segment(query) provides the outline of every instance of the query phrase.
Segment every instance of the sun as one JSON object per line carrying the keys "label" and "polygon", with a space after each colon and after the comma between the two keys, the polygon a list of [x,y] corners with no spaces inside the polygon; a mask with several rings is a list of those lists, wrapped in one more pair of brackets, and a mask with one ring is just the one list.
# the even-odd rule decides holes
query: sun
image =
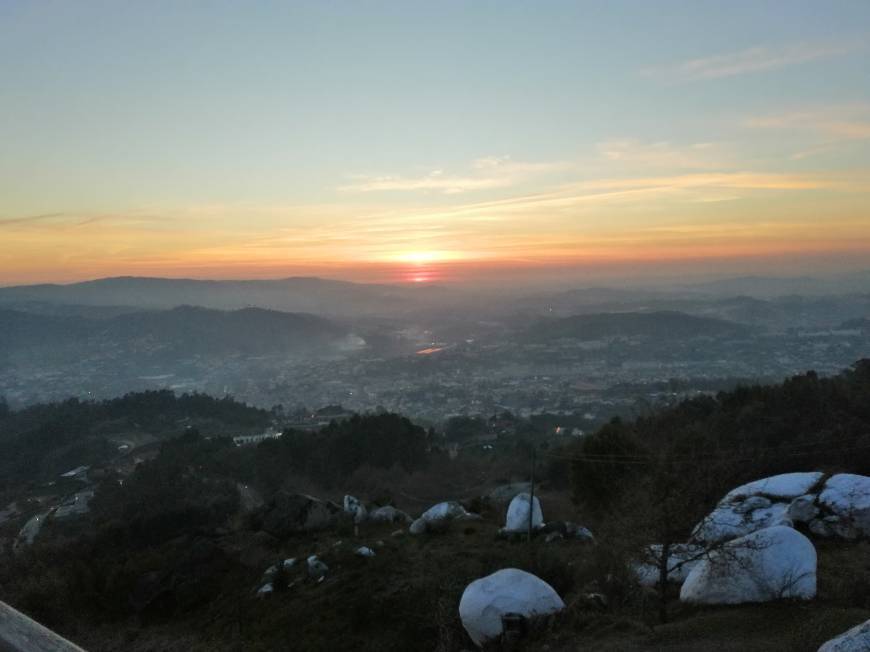
{"label": "sun", "polygon": [[443,252],[433,251],[412,251],[398,254],[396,258],[399,262],[405,263],[418,264],[423,264],[439,262],[444,260]]}

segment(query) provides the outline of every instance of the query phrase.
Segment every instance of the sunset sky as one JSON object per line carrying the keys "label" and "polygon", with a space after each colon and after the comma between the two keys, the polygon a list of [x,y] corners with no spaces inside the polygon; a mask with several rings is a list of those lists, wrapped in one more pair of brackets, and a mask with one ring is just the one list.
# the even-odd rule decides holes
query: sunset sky
{"label": "sunset sky", "polygon": [[0,2],[0,285],[130,275],[247,278],[310,274],[361,281],[469,282],[531,276],[590,279],[675,275],[799,274],[870,269],[870,2],[325,2]]}

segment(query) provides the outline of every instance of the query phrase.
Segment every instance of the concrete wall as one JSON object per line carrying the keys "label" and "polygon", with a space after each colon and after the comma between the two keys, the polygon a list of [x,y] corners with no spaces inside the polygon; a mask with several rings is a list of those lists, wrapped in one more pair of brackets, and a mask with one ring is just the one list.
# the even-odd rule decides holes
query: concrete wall
{"label": "concrete wall", "polygon": [[82,648],[68,641],[5,603],[0,602],[0,652],[85,652]]}

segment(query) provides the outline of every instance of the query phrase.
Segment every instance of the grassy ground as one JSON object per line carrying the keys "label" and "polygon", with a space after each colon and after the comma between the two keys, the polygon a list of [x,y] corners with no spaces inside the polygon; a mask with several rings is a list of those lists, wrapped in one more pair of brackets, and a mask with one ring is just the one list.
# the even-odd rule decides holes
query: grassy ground
{"label": "grassy ground", "polygon": [[[819,599],[806,603],[789,602],[716,608],[695,608],[672,602],[668,624],[657,624],[655,596],[636,588],[612,602],[608,611],[599,611],[582,600],[585,591],[603,586],[608,580],[600,565],[607,552],[603,548],[571,542],[525,544],[496,540],[496,517],[480,523],[457,523],[447,534],[392,537],[393,526],[366,528],[357,539],[350,530],[295,539],[282,544],[260,540],[252,544],[250,532],[224,535],[219,543],[244,562],[224,574],[220,590],[206,607],[178,620],[80,630],[78,641],[90,650],[157,650],[194,652],[209,650],[307,650],[316,651],[357,650],[384,651],[474,649],[461,626],[457,612],[458,601],[467,583],[506,566],[531,571],[552,584],[568,605],[564,613],[546,623],[524,645],[529,651],[613,650],[815,651],[820,644],[870,616],[870,544],[819,544]],[[263,570],[274,561],[288,557],[304,558],[316,553],[331,567],[327,580],[317,584],[300,574],[290,574],[290,588],[263,601],[253,597]],[[352,552],[359,545],[369,545],[377,551],[375,558],[360,558]]]}

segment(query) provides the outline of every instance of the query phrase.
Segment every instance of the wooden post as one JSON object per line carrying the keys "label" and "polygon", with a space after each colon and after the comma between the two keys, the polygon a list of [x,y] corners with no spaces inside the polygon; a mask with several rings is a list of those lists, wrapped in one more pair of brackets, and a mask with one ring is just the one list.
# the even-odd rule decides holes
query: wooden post
{"label": "wooden post", "polygon": [[528,540],[530,544],[532,539],[533,525],[534,488],[535,480],[536,449],[533,444],[531,463],[530,484],[529,507],[528,530]]}

